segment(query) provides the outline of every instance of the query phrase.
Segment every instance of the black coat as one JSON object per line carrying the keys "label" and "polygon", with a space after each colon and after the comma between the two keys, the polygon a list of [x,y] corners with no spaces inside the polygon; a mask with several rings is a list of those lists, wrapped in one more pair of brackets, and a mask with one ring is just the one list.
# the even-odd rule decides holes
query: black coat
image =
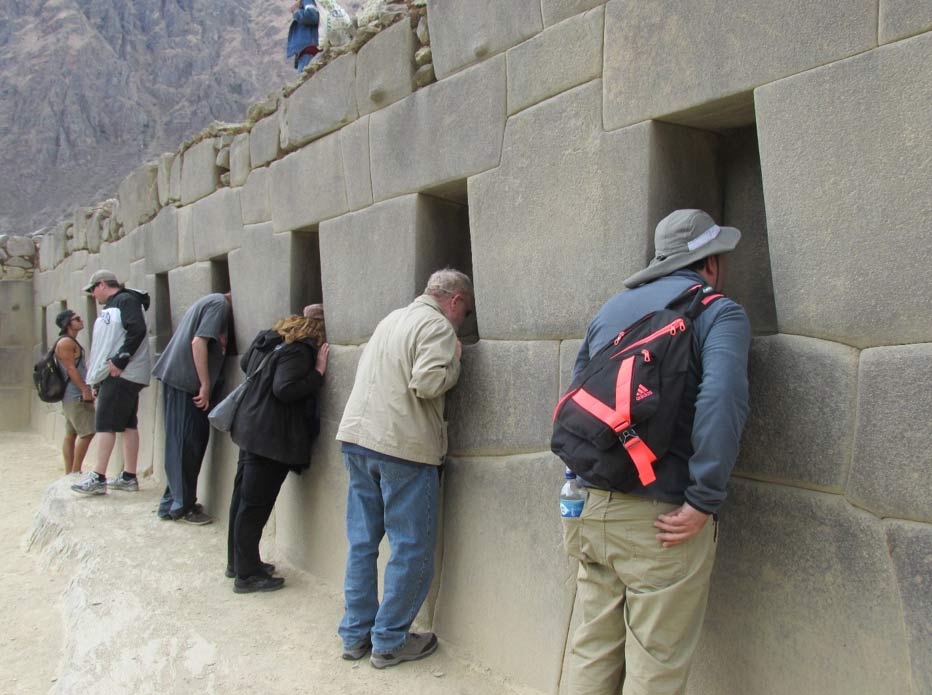
{"label": "black coat", "polygon": [[324,378],[315,368],[317,350],[309,339],[286,344],[278,333],[268,330],[258,334],[241,360],[241,367],[246,375],[252,374],[259,366],[263,358],[271,352],[271,357],[260,373],[254,376],[238,408],[231,434],[232,440],[242,449],[289,466],[299,472],[310,464],[310,448],[320,429],[318,395]]}

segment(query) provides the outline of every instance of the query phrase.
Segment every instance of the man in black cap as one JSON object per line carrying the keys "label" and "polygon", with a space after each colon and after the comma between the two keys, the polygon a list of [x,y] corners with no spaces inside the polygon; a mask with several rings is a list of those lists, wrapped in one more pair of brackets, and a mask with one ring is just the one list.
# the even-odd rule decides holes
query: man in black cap
{"label": "man in black cap", "polygon": [[[587,497],[581,519],[566,526],[566,550],[580,561],[576,589],[584,611],[582,623],[575,633],[570,661],[570,691],[573,695],[621,692],[647,694],[684,693],[690,662],[701,631],[715,551],[714,523],[707,523],[722,504],[748,410],[747,362],[751,332],[744,308],[725,297],[709,304],[693,323],[693,353],[670,449],[654,463],[655,481],[648,486],[640,484],[628,493],[587,486]],[[624,281],[629,290],[609,299],[591,322],[574,366],[574,380],[600,350],[644,314],[661,309],[698,282],[720,291],[725,278],[725,255],[741,240],[738,229],[719,226],[702,210],[676,210],[658,224],[655,234],[656,255],[649,266]]]}
{"label": "man in black cap", "polygon": [[90,386],[85,382],[86,372],[85,350],[77,339],[79,332],[84,329],[83,319],[72,310],[66,309],[58,314],[55,321],[60,330],[59,337],[55,346],[55,355],[66,379],[66,388],[62,402],[62,408],[65,419],[65,432],[63,444],[63,454],[65,474],[80,473],[87,450],[95,434],[95,421],[94,396]]}

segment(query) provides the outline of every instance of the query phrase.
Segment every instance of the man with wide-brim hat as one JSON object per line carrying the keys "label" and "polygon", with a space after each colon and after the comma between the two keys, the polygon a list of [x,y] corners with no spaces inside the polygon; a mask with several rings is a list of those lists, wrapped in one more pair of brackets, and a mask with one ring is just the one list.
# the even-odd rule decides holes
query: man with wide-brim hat
{"label": "man with wide-brim hat", "polygon": [[[569,675],[570,694],[618,692],[665,693],[684,692],[690,662],[701,632],[715,550],[715,523],[708,523],[722,505],[748,410],[747,362],[751,331],[745,309],[726,297],[717,297],[693,320],[691,329],[694,348],[670,448],[653,464],[656,480],[625,493],[597,488],[583,479],[588,494],[580,521],[566,526],[566,549],[580,561],[576,588],[583,607],[583,621],[574,636]],[[655,255],[647,267],[623,281],[631,289],[614,296],[601,308],[589,326],[574,367],[574,382],[594,356],[623,330],[649,312],[660,310],[695,285],[709,286],[707,297],[717,296],[725,281],[725,255],[736,247],[742,235],[737,229],[716,224],[712,217],[699,209],[672,211],[655,229]]]}

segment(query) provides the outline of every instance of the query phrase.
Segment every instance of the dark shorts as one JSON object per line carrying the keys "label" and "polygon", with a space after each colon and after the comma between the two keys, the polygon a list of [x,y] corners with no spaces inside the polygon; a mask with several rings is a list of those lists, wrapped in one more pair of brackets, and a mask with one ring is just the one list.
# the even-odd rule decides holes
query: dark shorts
{"label": "dark shorts", "polygon": [[96,432],[122,432],[127,429],[137,429],[138,425],[137,415],[140,391],[145,387],[140,384],[116,377],[108,377],[100,384],[96,404],[96,417],[95,426]]}

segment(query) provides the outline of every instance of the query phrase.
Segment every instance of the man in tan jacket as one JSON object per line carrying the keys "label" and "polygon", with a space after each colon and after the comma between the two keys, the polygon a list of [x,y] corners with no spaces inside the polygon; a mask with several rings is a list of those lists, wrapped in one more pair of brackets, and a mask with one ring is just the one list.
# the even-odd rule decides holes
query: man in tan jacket
{"label": "man in tan jacket", "polygon": [[[378,669],[429,656],[438,648],[435,634],[407,632],[429,590],[433,573],[439,490],[439,468],[447,449],[446,427],[443,416],[445,393],[458,382],[462,347],[455,334],[475,308],[471,280],[461,272],[446,268],[432,274],[423,295],[406,307],[394,311],[379,323],[362,355],[337,436],[349,474],[347,510],[348,553],[344,586],[345,614],[339,628],[345,659],[358,660],[372,650],[370,664]],[[377,559],[380,541],[387,532],[392,554],[385,571],[383,598],[379,604]]]}

